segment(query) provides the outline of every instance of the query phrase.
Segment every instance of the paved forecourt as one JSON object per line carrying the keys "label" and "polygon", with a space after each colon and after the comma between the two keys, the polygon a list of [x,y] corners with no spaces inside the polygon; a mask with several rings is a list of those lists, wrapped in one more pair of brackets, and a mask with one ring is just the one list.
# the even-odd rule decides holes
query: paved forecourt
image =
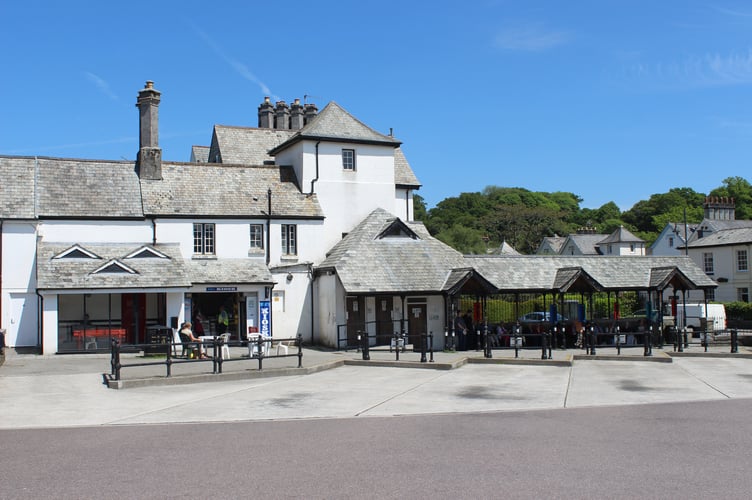
{"label": "paved forecourt", "polygon": [[288,369],[285,376],[274,376],[274,360],[265,360],[263,378],[251,378],[260,372],[249,370],[244,378],[172,385],[147,385],[119,390],[108,389],[103,383],[102,372],[109,372],[108,356],[41,356],[9,355],[0,370],[0,429],[156,423],[235,421],[319,418],[380,417],[393,415],[507,411],[744,398],[752,397],[752,353],[741,347],[739,355],[729,355],[718,349],[708,357],[672,357],[658,350],[653,357],[631,356],[580,359],[582,351],[554,351],[554,361],[540,361],[540,352],[527,351],[516,361],[511,353],[499,353],[490,361],[482,358],[482,353],[435,353],[435,363],[417,363],[418,353],[403,353],[399,366],[394,366],[394,353],[372,353],[372,363],[362,363],[359,353],[305,350],[302,366],[310,368],[302,375]]}

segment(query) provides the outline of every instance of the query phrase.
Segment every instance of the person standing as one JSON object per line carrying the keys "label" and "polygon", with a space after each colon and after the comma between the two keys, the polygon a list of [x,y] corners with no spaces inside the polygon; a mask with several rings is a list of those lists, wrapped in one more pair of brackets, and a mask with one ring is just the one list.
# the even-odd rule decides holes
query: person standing
{"label": "person standing", "polygon": [[477,348],[477,334],[475,330],[473,322],[472,309],[468,309],[463,319],[467,332],[466,348],[472,350]]}
{"label": "person standing", "polygon": [[454,333],[457,339],[457,351],[463,351],[467,350],[467,330],[466,325],[463,319],[459,310],[458,310],[454,319]]}
{"label": "person standing", "polygon": [[218,334],[222,334],[227,333],[229,326],[229,317],[224,305],[220,305],[219,312],[217,320],[218,328]]}

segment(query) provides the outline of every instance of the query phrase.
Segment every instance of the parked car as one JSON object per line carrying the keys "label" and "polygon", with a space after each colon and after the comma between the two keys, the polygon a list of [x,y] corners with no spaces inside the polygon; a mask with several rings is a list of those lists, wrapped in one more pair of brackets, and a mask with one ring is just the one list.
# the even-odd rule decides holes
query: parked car
{"label": "parked car", "polygon": [[[524,315],[519,318],[520,323],[532,323],[551,322],[551,316],[549,312],[537,311],[535,312],[531,312]],[[557,314],[557,321],[567,321],[567,318],[558,313]]]}

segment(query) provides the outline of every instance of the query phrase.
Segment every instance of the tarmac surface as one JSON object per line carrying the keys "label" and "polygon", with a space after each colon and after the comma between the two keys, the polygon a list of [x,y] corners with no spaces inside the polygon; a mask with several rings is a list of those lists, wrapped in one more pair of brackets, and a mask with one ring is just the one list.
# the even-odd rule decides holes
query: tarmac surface
{"label": "tarmac surface", "polygon": [[420,363],[420,353],[402,351],[398,362],[393,351],[371,351],[370,361],[363,361],[361,352],[303,349],[302,368],[298,368],[297,348],[291,348],[289,357],[263,359],[263,370],[258,370],[258,360],[247,358],[247,348],[233,347],[230,360],[223,363],[222,374],[212,374],[212,362],[188,361],[172,365],[169,379],[164,366],[125,366],[155,360],[136,354],[122,355],[121,381],[112,380],[109,354],[73,355],[20,355],[6,348],[5,362],[0,367],[0,429],[47,428],[175,423],[226,422],[395,416],[481,412],[506,412],[541,409],[578,408],[752,398],[752,350],[741,345],[734,355],[727,346],[712,346],[707,353],[700,346],[689,346],[684,353],[673,352],[672,345],[644,358],[642,348],[624,349],[619,356],[614,348],[599,348],[597,356],[587,356],[583,350],[553,350],[551,360],[541,360],[541,350],[521,350],[516,359],[514,350],[493,351],[493,359],[486,359],[480,351],[433,353],[433,362]]}

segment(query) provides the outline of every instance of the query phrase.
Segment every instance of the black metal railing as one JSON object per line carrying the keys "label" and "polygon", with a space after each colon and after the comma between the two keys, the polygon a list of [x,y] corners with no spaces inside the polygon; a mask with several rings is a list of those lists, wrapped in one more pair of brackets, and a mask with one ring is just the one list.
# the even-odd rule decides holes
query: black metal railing
{"label": "black metal railing", "polygon": [[[358,347],[362,354],[362,360],[370,360],[370,355],[372,348],[372,340],[375,347],[380,339],[389,341],[389,352],[394,352],[396,361],[400,361],[400,352],[405,353],[409,338],[407,332],[396,332],[391,335],[382,335],[370,334],[364,331],[357,331],[357,337]],[[419,335],[419,345],[414,347],[420,354],[420,362],[429,362],[428,355],[430,355],[430,362],[434,362],[433,350],[433,332],[423,333]]]}
{"label": "black metal railing", "polygon": [[[203,363],[212,363],[212,374],[222,374],[224,363],[257,361],[259,370],[263,370],[263,359],[270,359],[292,357],[298,357],[298,368],[302,368],[302,335],[298,333],[297,337],[285,338],[272,338],[260,336],[247,342],[235,341],[226,341],[224,337],[218,336],[211,340],[192,343],[182,343],[168,342],[158,345],[153,343],[143,344],[124,344],[114,338],[111,342],[111,371],[110,376],[115,380],[121,380],[121,369],[128,368],[165,365],[166,377],[171,377],[173,365]],[[234,347],[237,346],[248,347],[249,355],[245,357],[223,359],[223,347]],[[144,350],[149,352],[154,358],[143,357],[144,361],[128,362],[124,364],[121,357],[122,352],[139,352]],[[199,351],[204,351],[211,354],[204,357],[179,356],[174,354],[179,349],[188,348],[193,351],[193,344],[201,344]],[[297,347],[297,352],[282,354],[270,354],[273,343],[284,342],[286,346]]]}

